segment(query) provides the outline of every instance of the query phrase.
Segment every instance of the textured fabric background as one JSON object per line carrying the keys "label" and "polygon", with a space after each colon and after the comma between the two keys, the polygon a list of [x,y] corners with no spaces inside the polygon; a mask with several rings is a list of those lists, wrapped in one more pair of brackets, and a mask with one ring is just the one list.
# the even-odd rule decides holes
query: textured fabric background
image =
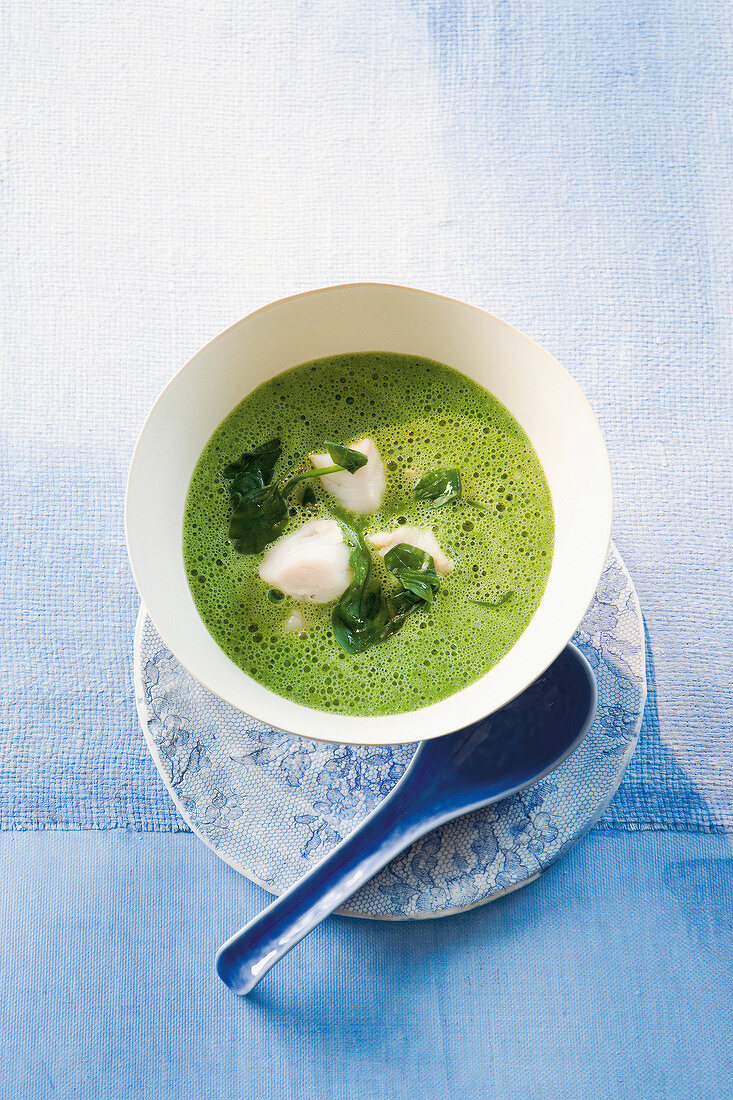
{"label": "textured fabric background", "polygon": [[0,833],[0,907],[4,921],[0,952],[5,994],[0,1001],[0,1095],[8,1100],[459,1100],[727,1100],[733,1093],[733,1031],[725,1024],[733,975],[729,913],[733,904],[733,863],[728,836],[659,833],[591,834],[541,880],[482,908],[444,920],[392,923],[335,918],[313,931],[247,999],[233,997],[213,975],[213,952],[241,919],[261,907],[266,896],[191,836],[116,833]]}
{"label": "textured fabric background", "polygon": [[150,762],[135,718],[131,671],[132,634],[137,602],[124,551],[121,517],[126,468],[141,421],[162,384],[204,342],[248,311],[280,295],[327,283],[369,277],[404,282],[460,296],[499,313],[548,347],[572,371],[598,413],[612,456],[616,494],[615,540],[637,583],[656,670],[641,745],[603,826],[733,829],[733,735],[730,710],[730,265],[729,19],[713,0],[474,3],[463,0],[273,0],[267,4],[208,1],[204,4],[33,0],[6,8],[2,76],[7,137],[2,172],[5,210],[2,533],[3,668],[0,823],[5,828],[177,829],[182,826]]}
{"label": "textured fabric background", "polygon": [[[0,828],[1,1097],[16,1100],[413,1100],[485,1100],[720,1100],[733,1094],[731,1007],[731,837],[706,833],[733,830],[733,723],[731,719],[731,271],[730,10],[715,0],[128,0],[10,0],[0,18],[3,351],[0,531]],[[137,606],[122,535],[122,492],[135,434],[160,387],[204,342],[247,312],[283,294],[362,277],[404,282],[462,297],[499,313],[547,346],[575,376],[597,411],[611,451],[616,491],[615,541],[636,581],[651,643],[649,704],[639,749],[601,827],[628,831],[594,832],[540,881],[489,906],[451,919],[401,925],[334,919],[316,929],[245,1002],[230,996],[213,974],[213,951],[266,897],[191,836],[169,834],[182,826],[148,756],[133,707],[132,636]]]}

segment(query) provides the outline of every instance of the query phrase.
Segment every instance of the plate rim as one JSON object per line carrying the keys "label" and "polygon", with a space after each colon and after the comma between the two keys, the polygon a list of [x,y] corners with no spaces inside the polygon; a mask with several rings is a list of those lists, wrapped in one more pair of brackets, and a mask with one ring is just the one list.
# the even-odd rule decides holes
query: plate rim
{"label": "plate rim", "polygon": [[[638,714],[629,743],[621,760],[616,781],[608,795],[594,814],[567,846],[549,862],[523,880],[508,885],[485,897],[465,905],[452,907],[436,911],[430,910],[412,914],[374,913],[359,912],[344,906],[335,911],[335,915],[363,920],[386,921],[436,920],[470,911],[491,903],[535,882],[586,836],[602,816],[619,788],[637,744],[643,721],[648,689],[646,666],[646,651],[647,643],[643,626],[644,619],[635,585],[615,542],[611,539],[608,549],[614,556],[631,586],[630,596],[634,610],[641,625],[642,663],[642,678],[639,691],[640,701]],[[161,779],[178,812],[194,836],[201,841],[224,863],[272,896],[279,897],[286,890],[279,890],[261,880],[249,869],[220,850],[197,828],[168,779],[162,767],[157,749],[150,733],[148,718],[144,708],[144,689],[141,664],[136,657],[140,651],[144,626],[149,616],[145,605],[141,600],[133,637],[133,673],[136,709],[147,747]]]}

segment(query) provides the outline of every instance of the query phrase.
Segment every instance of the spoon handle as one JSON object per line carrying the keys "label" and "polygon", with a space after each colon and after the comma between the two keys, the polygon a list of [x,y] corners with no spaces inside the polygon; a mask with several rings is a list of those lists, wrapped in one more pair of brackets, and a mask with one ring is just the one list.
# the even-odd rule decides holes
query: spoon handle
{"label": "spoon handle", "polygon": [[400,781],[383,802],[338,846],[313,870],[272,903],[221,947],[216,958],[216,970],[223,982],[236,993],[245,994],[251,991],[272,966],[317,925],[410,844],[438,824],[434,819],[426,821],[415,810],[413,800],[404,797],[404,790],[421,752],[421,745]]}
{"label": "spoon handle", "polygon": [[346,839],[315,868],[222,946],[216,958],[217,971],[224,983],[237,993],[247,994],[282,956],[404,849],[420,837],[457,816],[488,805],[531,784],[559,766],[584,738],[596,707],[596,688],[590,665],[570,644],[536,682],[504,707],[476,723],[439,738],[421,742],[399,783],[381,804]]}

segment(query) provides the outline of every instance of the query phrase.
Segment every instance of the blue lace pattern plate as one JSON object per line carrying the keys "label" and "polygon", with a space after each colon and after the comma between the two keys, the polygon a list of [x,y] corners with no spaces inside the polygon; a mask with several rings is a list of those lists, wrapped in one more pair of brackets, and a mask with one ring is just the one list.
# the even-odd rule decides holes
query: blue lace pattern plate
{"label": "blue lace pattern plate", "polygon": [[[194,832],[232,866],[274,894],[280,893],[315,865],[371,811],[400,777],[416,746],[356,747],[308,741],[269,728],[226,704],[203,687],[172,657],[141,607],[135,637],[135,687],[140,722],[157,767],[182,816]],[[595,597],[574,639],[595,670],[600,701],[593,725],[579,748],[560,768],[534,786],[491,807],[453,821],[418,841],[359,891],[340,912],[386,920],[444,916],[482,904],[531,881],[569,850],[600,817],[618,786],[638,739],[646,693],[643,621],[632,582],[613,544]]]}

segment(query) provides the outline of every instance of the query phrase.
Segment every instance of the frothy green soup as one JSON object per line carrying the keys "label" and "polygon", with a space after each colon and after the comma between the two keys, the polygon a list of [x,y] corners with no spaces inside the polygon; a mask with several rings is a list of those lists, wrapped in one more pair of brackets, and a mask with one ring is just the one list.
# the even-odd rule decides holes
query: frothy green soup
{"label": "frothy green soup", "polygon": [[[443,364],[416,357],[376,351],[322,359],[290,369],[249,394],[213,433],[194,470],[185,506],[183,548],[186,572],[195,603],[208,630],[227,655],[249,675],[278,694],[316,709],[352,715],[389,715],[416,709],[442,699],[478,680],[506,654],[526,628],[544,593],[553,554],[554,520],[549,487],[537,455],[523,430],[502,404],[480,386]],[[367,436],[375,441],[387,471],[387,490],[380,510],[360,521],[366,533],[395,529],[399,522],[431,530],[456,567],[443,579],[431,610],[414,613],[396,635],[358,655],[347,655],[334,639],[331,620],[333,604],[315,605],[288,599],[273,604],[257,572],[262,555],[242,556],[228,543],[229,499],[220,475],[225,465],[276,435],[284,445],[275,476],[280,479],[310,468],[306,455],[322,449],[324,439],[348,443]],[[416,477],[438,467],[459,467],[466,497],[486,506],[481,510],[460,499],[436,510],[412,498]],[[294,493],[287,534],[312,519],[332,518],[334,501],[314,479],[315,511],[304,511]],[[305,629],[286,633],[285,624],[296,608],[305,618]],[[374,551],[375,575],[386,586],[394,585]],[[497,607],[480,606],[472,600],[495,602],[506,597]]]}

